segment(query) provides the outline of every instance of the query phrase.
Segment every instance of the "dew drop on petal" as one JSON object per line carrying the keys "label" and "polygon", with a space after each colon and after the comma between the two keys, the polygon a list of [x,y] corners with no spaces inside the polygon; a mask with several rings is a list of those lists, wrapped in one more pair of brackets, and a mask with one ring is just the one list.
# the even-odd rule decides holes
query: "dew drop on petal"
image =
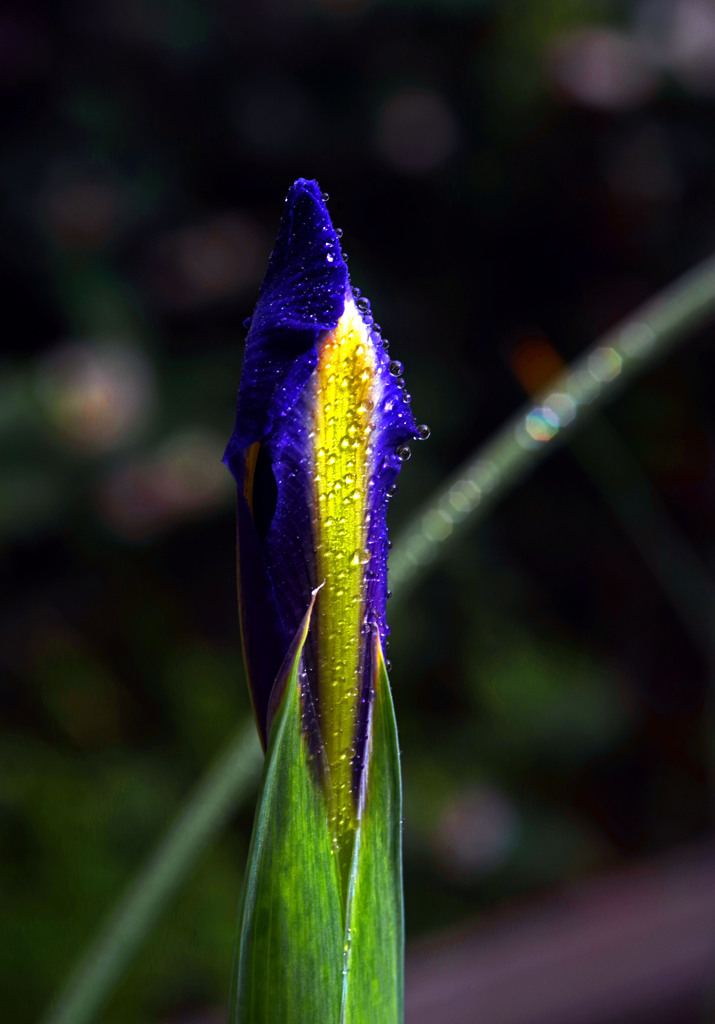
{"label": "dew drop on petal", "polygon": [[419,424],[417,428],[418,435],[420,440],[425,440],[430,437],[431,431],[427,424]]}
{"label": "dew drop on petal", "polygon": [[389,365],[389,370],[390,374],[396,377],[401,376],[404,371],[404,367],[402,363],[398,360],[392,360]]}
{"label": "dew drop on petal", "polygon": [[396,448],[396,453],[401,462],[405,462],[409,460],[411,456],[411,450],[409,446],[405,444],[406,445],[401,445]]}

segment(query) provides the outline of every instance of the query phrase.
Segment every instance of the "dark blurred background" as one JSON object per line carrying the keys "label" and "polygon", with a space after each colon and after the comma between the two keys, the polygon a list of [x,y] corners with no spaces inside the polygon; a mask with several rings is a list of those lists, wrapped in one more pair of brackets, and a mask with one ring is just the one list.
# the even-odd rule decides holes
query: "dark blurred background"
{"label": "dark blurred background", "polygon": [[[2,117],[0,448],[0,1004],[5,1021],[33,1022],[170,821],[187,791],[249,711],[236,617],[233,488],[219,459],[232,425],[244,334],[290,183],[298,176],[317,177],[345,242],[353,283],[368,295],[395,357],[403,360],[417,418],[433,428],[430,442],[417,446],[390,511],[397,530],[445,477],[511,414],[550,365],[575,357],[601,332],[715,248],[715,4],[706,0],[434,0],[418,3],[396,0],[100,0],[39,4],[24,0],[0,11],[0,109]],[[527,915],[535,930],[523,947],[542,951],[560,932],[541,933],[537,922],[588,888],[608,950],[636,877],[675,901],[665,961],[690,956],[692,927],[677,908],[683,890],[696,909],[715,889],[710,744],[714,637],[658,582],[637,535],[656,499],[662,537],[674,548],[680,583],[709,581],[713,567],[713,337],[710,327],[637,381],[575,442],[542,464],[393,611],[391,660],[404,767],[407,931],[412,943],[440,934],[423,967],[443,956],[465,976],[484,967],[458,950],[497,928],[505,951]],[[105,1024],[188,1020],[225,1002],[237,904],[252,817],[252,798],[195,871],[105,1009]],[[703,937],[688,983],[662,997],[671,1021],[703,1020],[715,955],[715,927]],[[576,1021],[531,1001],[523,1016],[489,1007],[486,999],[465,1021]],[[593,1020],[661,1020],[656,1010],[620,1006],[616,995]],[[633,989],[642,995],[664,979],[645,961]],[[583,1010],[578,971],[558,971],[556,975]],[[642,934],[620,942],[637,959]]]}

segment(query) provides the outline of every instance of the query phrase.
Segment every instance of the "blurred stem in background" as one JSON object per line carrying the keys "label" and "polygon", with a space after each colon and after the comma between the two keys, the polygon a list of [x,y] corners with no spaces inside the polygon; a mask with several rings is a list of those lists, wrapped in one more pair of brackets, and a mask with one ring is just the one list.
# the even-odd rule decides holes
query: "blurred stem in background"
{"label": "blurred stem in background", "polygon": [[[715,672],[715,585],[707,568],[697,552],[673,520],[637,461],[632,456],[616,430],[602,413],[594,410],[588,431],[571,439],[570,447],[578,462],[596,485],[670,603],[695,647],[699,650],[708,668],[711,680]],[[512,369],[527,393],[533,396],[537,389],[548,387],[553,375],[548,371],[557,365],[561,373],[567,372],[557,352],[545,338],[518,348],[511,360]]]}
{"label": "blurred stem in background", "polygon": [[[696,550],[674,521],[637,461],[631,455],[618,432],[601,412],[593,411],[588,431],[570,439],[570,447],[578,462],[596,485],[681,622],[695,649],[699,651],[706,666],[710,685],[706,695],[705,737],[711,794],[715,799],[715,585],[710,572]],[[516,377],[529,395],[548,386],[556,375],[552,371],[557,365],[561,374],[568,373],[559,355],[545,338],[516,349],[510,363]],[[711,994],[708,1005],[715,1006],[715,989]]]}
{"label": "blurred stem in background", "polygon": [[514,416],[446,481],[397,539],[390,564],[391,585],[402,592],[419,581],[425,570],[442,556],[443,551],[477,523],[536,466],[542,457],[589,420],[598,407],[613,398],[630,380],[662,359],[671,349],[715,314],[715,257],[708,258],[599,339],[574,364],[551,382],[550,386]]}
{"label": "blurred stem in background", "polygon": [[[592,418],[596,409],[617,394],[623,385],[658,362],[677,344],[715,315],[715,256],[703,262],[594,343],[572,368],[563,370],[533,402],[524,407],[450,477],[440,490],[422,507],[396,541],[390,564],[391,582],[396,598],[401,601],[458,538],[481,521],[538,463],[539,459]],[[253,787],[259,776],[261,758],[253,724],[243,724],[188,798],[177,819],[82,958],[45,1020],[45,1024],[85,1024],[94,1019],[141,945],[203,853]],[[705,601],[690,625],[701,646],[709,631],[712,588],[707,576],[673,540],[651,564],[657,576],[685,617],[700,599],[689,591],[694,578]],[[650,559],[663,526],[658,506],[654,503],[640,542],[642,552]],[[607,486],[620,489],[624,472],[627,476],[628,492],[632,495],[631,467],[608,440],[616,456],[606,471],[618,474]],[[633,513],[621,498],[619,516],[630,523]]]}
{"label": "blurred stem in background", "polygon": [[253,721],[240,728],[191,793],[176,819],[114,911],[74,972],[55,1006],[46,1019],[53,1024],[80,1024],[94,1019],[141,945],[206,848],[230,819],[236,808],[253,790],[260,773],[263,757]]}

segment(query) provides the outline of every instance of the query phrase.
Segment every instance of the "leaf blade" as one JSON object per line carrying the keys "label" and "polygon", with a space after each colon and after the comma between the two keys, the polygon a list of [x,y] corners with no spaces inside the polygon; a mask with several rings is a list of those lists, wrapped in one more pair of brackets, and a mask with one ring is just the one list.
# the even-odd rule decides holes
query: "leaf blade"
{"label": "leaf blade", "polygon": [[402,803],[398,738],[393,705],[385,663],[379,640],[376,636],[374,659],[375,669],[375,690],[368,735],[368,752],[359,827],[354,851],[346,934],[346,965],[341,1024],[402,1024],[404,1012],[404,920],[402,874]]}
{"label": "leaf blade", "polygon": [[239,914],[239,930],[229,1014],[229,1024],[332,1024],[339,1020],[344,936],[339,882],[325,798],[303,734],[299,666],[310,614],[309,610],[296,650],[286,672],[287,679],[272,725]]}

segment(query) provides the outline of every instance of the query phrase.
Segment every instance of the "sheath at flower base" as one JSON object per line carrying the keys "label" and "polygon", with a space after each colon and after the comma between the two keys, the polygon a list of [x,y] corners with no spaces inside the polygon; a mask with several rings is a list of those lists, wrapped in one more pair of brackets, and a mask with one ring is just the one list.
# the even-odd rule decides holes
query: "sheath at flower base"
{"label": "sheath at flower base", "polygon": [[402,365],[390,361],[369,313],[369,304],[352,289],[336,233],[316,182],[300,179],[292,186],[247,338],[235,427],[224,457],[238,484],[238,565],[241,629],[253,704],[262,741],[266,745],[277,695],[270,699],[282,663],[310,605],[313,592],[318,591],[301,660],[304,729],[323,774],[331,830],[344,886],[347,881],[366,757],[367,724],[374,676],[386,640],[387,554],[386,505],[402,463],[409,455],[408,441],[419,436],[401,378]]}

